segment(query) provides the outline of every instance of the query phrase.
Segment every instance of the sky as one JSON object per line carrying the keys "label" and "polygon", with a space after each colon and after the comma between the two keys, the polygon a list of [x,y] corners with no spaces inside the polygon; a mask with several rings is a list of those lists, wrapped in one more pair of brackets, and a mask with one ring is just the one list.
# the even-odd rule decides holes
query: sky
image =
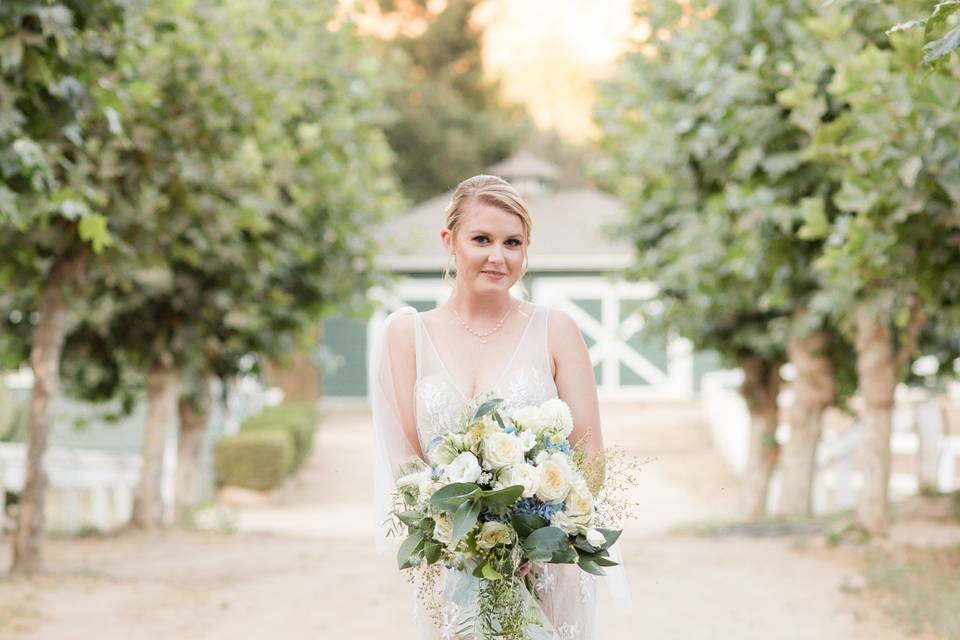
{"label": "sky", "polygon": [[[540,128],[556,128],[564,138],[578,143],[593,137],[598,133],[590,120],[595,93],[593,82],[613,72],[617,58],[627,47],[631,39],[635,42],[646,38],[645,25],[638,25],[631,12],[632,0],[487,0],[479,6],[473,17],[484,31],[484,64],[486,72],[499,78],[506,98],[525,105]],[[385,35],[396,31],[398,24],[362,19],[360,29]],[[431,9],[438,12],[446,5],[446,0],[430,0]],[[369,3],[374,0],[340,0],[343,6]],[[403,23],[403,29],[422,29],[426,24]]]}
{"label": "sky", "polygon": [[595,92],[591,83],[613,72],[617,58],[626,49],[631,36],[636,39],[645,37],[643,26],[637,26],[631,12],[632,0],[488,0],[479,8],[477,17],[485,26],[484,61],[487,71],[500,77],[506,97],[526,105],[537,123],[544,128],[554,127],[570,141],[582,141],[597,135],[590,118]]}

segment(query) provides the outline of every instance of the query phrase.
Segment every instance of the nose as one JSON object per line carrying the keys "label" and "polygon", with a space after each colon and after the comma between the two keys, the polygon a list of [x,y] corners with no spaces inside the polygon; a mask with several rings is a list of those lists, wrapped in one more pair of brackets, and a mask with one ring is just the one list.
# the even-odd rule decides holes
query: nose
{"label": "nose", "polygon": [[494,264],[501,264],[503,261],[503,250],[501,245],[495,244],[492,248],[489,256],[488,257],[489,261]]}

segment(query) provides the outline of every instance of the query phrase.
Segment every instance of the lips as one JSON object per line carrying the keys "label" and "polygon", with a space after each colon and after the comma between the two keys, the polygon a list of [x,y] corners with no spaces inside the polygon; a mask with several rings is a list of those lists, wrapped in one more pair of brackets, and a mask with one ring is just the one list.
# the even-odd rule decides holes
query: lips
{"label": "lips", "polygon": [[481,273],[493,278],[500,278],[507,274],[502,272],[498,272],[494,271],[484,270],[485,271],[481,271]]}

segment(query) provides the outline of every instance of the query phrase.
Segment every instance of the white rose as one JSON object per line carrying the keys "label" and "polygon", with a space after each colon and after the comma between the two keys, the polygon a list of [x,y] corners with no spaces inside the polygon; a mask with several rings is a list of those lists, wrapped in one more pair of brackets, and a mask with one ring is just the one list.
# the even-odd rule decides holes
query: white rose
{"label": "white rose", "polygon": [[588,543],[595,547],[602,547],[606,543],[606,539],[601,532],[594,528],[588,528],[585,535]]}
{"label": "white rose", "polygon": [[585,485],[574,484],[565,500],[564,510],[573,515],[592,515],[594,507],[594,500],[592,494],[587,490]]}
{"label": "white rose", "polygon": [[521,462],[524,456],[524,451],[522,442],[516,435],[503,432],[489,435],[483,443],[484,451],[484,461],[491,469],[500,469]]}
{"label": "white rose", "polygon": [[547,425],[554,427],[559,427],[565,437],[571,435],[573,428],[573,420],[571,412],[567,404],[558,398],[553,398],[544,402],[540,407],[542,418]]}
{"label": "white rose", "polygon": [[446,468],[445,473],[448,480],[453,483],[472,483],[476,482],[482,472],[478,459],[472,452],[463,452],[456,457]]}
{"label": "white rose", "polygon": [[544,502],[550,504],[556,504],[564,501],[568,494],[571,487],[570,480],[570,470],[566,460],[561,453],[543,457],[538,456],[538,465],[540,483],[536,495]]}
{"label": "white rose", "polygon": [[452,537],[453,524],[452,517],[445,513],[440,513],[434,517],[435,525],[433,533],[433,538],[444,545],[450,544]]}
{"label": "white rose", "polygon": [[579,530],[579,526],[569,515],[562,511],[558,511],[551,516],[551,525],[560,529],[565,533],[569,535],[576,535]]}
{"label": "white rose", "polygon": [[519,433],[519,437],[522,444],[524,452],[528,452],[536,445],[537,441],[537,437],[536,433],[529,431],[524,430]]}
{"label": "white rose", "polygon": [[540,408],[536,406],[526,406],[517,410],[511,415],[511,419],[516,423],[520,425],[523,431],[528,431],[536,435],[540,433],[546,425],[543,419],[542,413]]}
{"label": "white rose", "polygon": [[495,521],[488,521],[483,524],[477,538],[477,547],[481,549],[487,550],[491,549],[495,546],[512,542],[513,538],[513,531],[510,527],[503,523]]}
{"label": "white rose", "polygon": [[521,497],[528,498],[533,497],[538,490],[540,481],[538,469],[529,463],[522,462],[506,468],[502,471],[498,481],[498,487],[505,487],[515,485],[521,485],[525,488]]}

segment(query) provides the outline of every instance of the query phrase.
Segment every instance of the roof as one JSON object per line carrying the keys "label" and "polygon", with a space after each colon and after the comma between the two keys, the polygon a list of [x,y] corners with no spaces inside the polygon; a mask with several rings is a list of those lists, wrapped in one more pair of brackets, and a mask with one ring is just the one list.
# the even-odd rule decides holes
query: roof
{"label": "roof", "polygon": [[549,181],[554,181],[560,176],[560,171],[557,166],[526,151],[520,151],[506,159],[489,167],[486,172],[503,178],[510,181],[520,178],[539,178]]}

